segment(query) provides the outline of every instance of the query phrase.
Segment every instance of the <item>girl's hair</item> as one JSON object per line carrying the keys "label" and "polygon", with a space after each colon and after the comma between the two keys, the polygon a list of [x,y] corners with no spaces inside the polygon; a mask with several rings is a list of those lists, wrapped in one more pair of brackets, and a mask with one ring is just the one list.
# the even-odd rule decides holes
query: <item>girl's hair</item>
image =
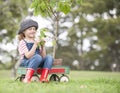
{"label": "girl's hair", "polygon": [[19,41],[25,38],[25,37],[24,33],[20,33],[18,36],[18,39]]}

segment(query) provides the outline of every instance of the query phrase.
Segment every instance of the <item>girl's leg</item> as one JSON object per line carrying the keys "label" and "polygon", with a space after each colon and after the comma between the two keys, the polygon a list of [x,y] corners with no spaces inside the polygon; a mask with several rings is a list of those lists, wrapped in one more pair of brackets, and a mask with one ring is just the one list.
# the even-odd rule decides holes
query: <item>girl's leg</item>
{"label": "girl's leg", "polygon": [[51,69],[53,63],[53,59],[52,56],[48,55],[43,59],[43,65],[42,63],[43,67],[40,79],[41,82],[48,82],[47,78],[49,71],[49,69]]}
{"label": "girl's leg", "polygon": [[42,58],[39,54],[34,55],[31,59],[30,59],[27,67],[30,68],[35,69],[33,70],[37,70],[37,69],[42,62],[43,59]]}
{"label": "girl's leg", "polygon": [[35,71],[35,69],[36,71],[38,67],[42,61],[42,57],[39,55],[37,54],[35,55],[31,58],[30,59],[28,62],[28,66],[26,67],[28,67],[26,75],[24,80],[22,80],[26,83],[30,82],[33,75]]}
{"label": "girl's leg", "polygon": [[32,77],[34,73],[34,69],[29,69],[31,68],[27,69],[26,75],[24,80],[22,81],[25,83],[29,83],[30,82]]}

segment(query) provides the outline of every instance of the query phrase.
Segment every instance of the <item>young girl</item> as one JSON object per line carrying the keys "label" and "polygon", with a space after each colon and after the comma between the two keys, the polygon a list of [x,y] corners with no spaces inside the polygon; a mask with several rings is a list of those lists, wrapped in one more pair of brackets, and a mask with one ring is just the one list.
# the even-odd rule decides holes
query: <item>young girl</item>
{"label": "young girl", "polygon": [[25,76],[25,80],[24,78],[23,82],[27,83],[31,81],[32,76],[36,70],[40,71],[39,70],[38,68],[42,68],[42,70],[40,80],[42,82],[47,82],[47,78],[49,70],[50,69],[51,69],[53,63],[53,59],[50,55],[46,55],[46,51],[44,46],[38,47],[38,45],[40,42],[40,40],[37,40],[35,39],[36,31],[38,28],[38,24],[37,22],[32,20],[33,19],[27,19],[25,20],[21,23],[20,28],[18,34],[19,43],[18,50],[20,54],[21,58],[21,62],[20,66],[28,67],[27,68],[27,72]]}

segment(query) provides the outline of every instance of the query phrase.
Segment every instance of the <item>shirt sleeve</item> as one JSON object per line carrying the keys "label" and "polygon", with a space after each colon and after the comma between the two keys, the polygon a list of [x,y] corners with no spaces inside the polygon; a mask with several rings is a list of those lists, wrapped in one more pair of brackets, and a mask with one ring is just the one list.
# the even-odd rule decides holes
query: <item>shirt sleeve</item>
{"label": "shirt sleeve", "polygon": [[19,43],[18,50],[21,56],[22,55],[24,55],[27,51],[28,53],[28,49],[24,40],[21,40]]}

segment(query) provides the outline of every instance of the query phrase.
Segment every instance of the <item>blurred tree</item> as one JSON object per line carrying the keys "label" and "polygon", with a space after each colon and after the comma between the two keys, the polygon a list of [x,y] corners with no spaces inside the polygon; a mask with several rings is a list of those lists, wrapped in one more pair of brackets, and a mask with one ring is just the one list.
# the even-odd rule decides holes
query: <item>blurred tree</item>
{"label": "blurred tree", "polygon": [[[90,69],[90,68],[92,65],[96,68],[93,70],[111,70],[111,66],[113,70],[113,64],[116,64],[115,70],[118,71],[120,70],[120,61],[119,63],[120,57],[120,48],[119,50],[120,42],[119,40],[120,36],[119,37],[120,30],[119,26],[120,22],[120,1],[118,0],[85,0],[81,5],[81,7],[74,5],[73,10],[71,14],[73,19],[73,25],[70,29],[69,35],[71,39],[70,39],[71,41],[70,42],[72,46],[76,45],[76,49],[79,45],[80,49],[80,57],[79,61],[81,61],[81,57],[82,59],[81,66],[83,66],[82,69]],[[88,43],[86,42],[82,42],[87,39],[88,40],[89,40],[90,45],[87,51],[85,50],[84,49],[83,44]],[[96,65],[97,64],[99,65]]]}
{"label": "blurred tree", "polygon": [[3,63],[5,60],[0,59],[0,64],[2,64],[7,65],[3,67],[8,68],[12,68],[17,61],[17,54],[16,52],[15,54],[16,50],[12,51],[8,51],[7,49],[3,49],[2,47],[2,43],[3,44],[7,45],[7,43],[14,43],[13,40],[15,38],[17,31],[19,28],[18,26],[21,20],[26,17],[28,13],[28,9],[31,2],[30,0],[24,0],[24,2],[20,0],[14,1],[16,0],[0,0],[0,10],[1,8],[0,15],[0,46],[1,44],[0,49],[0,57],[2,56],[3,58],[6,54],[7,56],[6,60],[7,59],[10,58],[11,60],[11,64],[9,65]]}
{"label": "blurred tree", "polygon": [[[0,15],[0,24],[1,22],[0,27],[0,32],[1,30],[0,35],[0,41],[2,41],[4,37],[4,40],[5,38],[8,43],[10,41],[15,37],[16,33],[17,29],[18,31],[18,26],[20,22],[22,19],[23,18],[25,18],[28,13],[28,8],[30,4],[30,0],[26,0],[23,2],[20,0],[14,1],[16,0],[0,0],[0,10],[1,8]],[[6,29],[6,33],[5,31]]]}

